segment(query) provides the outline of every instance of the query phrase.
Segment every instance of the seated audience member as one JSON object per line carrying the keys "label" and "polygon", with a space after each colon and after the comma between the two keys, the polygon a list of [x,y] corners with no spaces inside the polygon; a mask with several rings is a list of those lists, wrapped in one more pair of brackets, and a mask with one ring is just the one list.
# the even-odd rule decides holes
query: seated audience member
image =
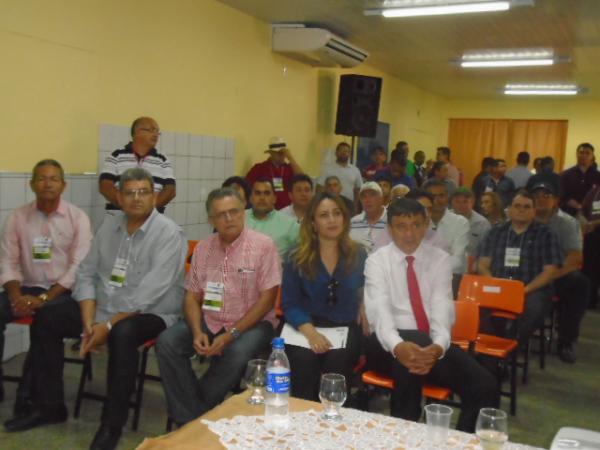
{"label": "seated audience member", "polygon": [[590,309],[595,309],[599,301],[598,292],[599,279],[597,275],[600,271],[600,183],[591,189],[581,203],[582,207],[577,217],[582,226],[584,235],[583,254],[583,264],[582,271],[587,277],[590,284],[589,299],[588,305]]}
{"label": "seated audience member", "polygon": [[502,223],[506,220],[504,209],[502,205],[502,201],[500,197],[497,193],[493,192],[485,192],[481,198],[481,211],[483,216],[489,221],[492,226]]}
{"label": "seated audience member", "polygon": [[296,245],[298,238],[299,227],[298,222],[288,215],[274,209],[276,200],[274,189],[270,179],[266,178],[258,178],[252,186],[251,200],[252,208],[246,211],[246,226],[254,230],[265,234],[273,239],[279,250],[281,256],[285,255],[289,249]]}
{"label": "seated audience member", "polygon": [[353,202],[353,212],[358,205],[358,192],[363,183],[361,174],[358,168],[354,165],[350,163],[350,158],[352,150],[349,144],[342,142],[337,145],[335,150],[336,160],[334,164],[325,168],[319,179],[318,185],[322,187],[326,188],[327,179],[333,175],[337,178],[341,187],[341,193],[337,195],[342,195]]}
{"label": "seated audience member", "polygon": [[384,206],[386,206],[390,203],[391,199],[391,195],[392,183],[391,177],[389,173],[383,172],[378,172],[375,176],[375,182],[378,183],[382,190]]}
{"label": "seated audience member", "polygon": [[[292,396],[309,400],[318,401],[320,374],[331,372],[342,374],[350,381],[353,368],[361,352],[361,331],[358,319],[362,301],[363,275],[366,252],[349,237],[349,217],[339,197],[320,192],[311,203],[301,229],[301,237],[298,247],[292,251],[284,269],[282,295],[282,307],[287,323],[302,333],[308,341],[310,349],[286,344],[286,352],[290,362],[292,378]],[[348,327],[348,337],[345,347],[333,349],[330,341],[319,331],[318,327]]]}
{"label": "seated audience member", "polygon": [[481,170],[475,177],[472,184],[472,189],[475,196],[476,205],[476,209],[479,213],[480,211],[481,198],[486,189],[488,179],[491,175],[492,169],[495,163],[495,158],[489,157],[483,157],[481,165]]}
{"label": "seated audience member", "polygon": [[548,156],[540,159],[539,169],[536,174],[532,175],[529,179],[526,185],[526,189],[530,191],[534,185],[541,183],[548,183],[554,186],[560,197],[562,191],[561,186],[561,176],[554,171],[555,162],[553,158]]}
{"label": "seated audience member", "polygon": [[407,168],[407,159],[402,153],[395,149],[391,154],[389,165],[377,173],[387,172],[391,179],[392,185],[403,184],[411,188],[416,187],[416,183],[413,177],[407,174],[406,170]]}
{"label": "seated audience member", "polygon": [[372,162],[371,164],[365,167],[362,171],[362,175],[365,181],[374,181],[374,177],[377,171],[381,170],[385,168],[387,164],[387,154],[384,148],[379,145],[372,150],[370,155]]}
{"label": "seated audience member", "polygon": [[142,168],[148,171],[154,178],[154,188],[158,195],[156,201],[156,208],[159,212],[163,213],[167,204],[176,196],[176,185],[171,162],[166,155],[159,153],[156,147],[161,133],[157,122],[148,116],[135,119],[131,126],[131,141],[124,148],[113,151],[106,159],[99,180],[99,191],[107,199],[106,209],[109,214],[113,215],[122,208],[118,203],[118,194],[120,178],[125,171],[131,168]]}
{"label": "seated audience member", "polygon": [[383,195],[380,186],[376,183],[371,181],[363,184],[359,194],[359,198],[362,206],[363,212],[353,217],[350,222],[350,237],[355,241],[362,245],[369,254],[375,250],[375,242],[377,241],[378,235],[385,232],[387,219],[386,214],[386,209],[383,204]]}
{"label": "seated audience member", "polygon": [[446,185],[440,181],[433,179],[427,181],[423,186],[434,198],[432,207],[430,228],[440,234],[449,245],[451,258],[452,271],[454,275],[453,282],[453,290],[456,296],[462,275],[467,271],[467,262],[466,253],[469,242],[470,230],[468,220],[464,217],[448,210],[448,205],[449,199]]}
{"label": "seated audience member", "polygon": [[525,284],[526,303],[524,312],[519,319],[518,338],[523,346],[535,330],[540,327],[551,305],[552,291],[552,283],[562,262],[558,240],[553,231],[547,226],[535,221],[534,199],[526,190],[520,190],[515,195],[508,209],[509,219],[508,221],[492,228],[482,242],[479,250],[478,271],[481,275],[520,280]]}
{"label": "seated audience member", "polygon": [[446,164],[447,170],[447,178],[452,181],[455,185],[457,187],[462,185],[461,174],[459,169],[451,163],[451,151],[449,147],[442,146],[437,148],[437,152],[436,156],[438,162],[442,162]]}
{"label": "seated audience member", "polygon": [[[6,324],[20,317],[31,316],[36,321],[36,313],[42,309],[51,312],[56,310],[52,306],[66,302],[74,303],[70,296],[77,268],[89,251],[92,238],[90,221],[84,212],[60,197],[66,185],[62,166],[56,160],[47,159],[39,162],[33,168],[30,186],[35,195],[35,200],[12,211],[5,222],[0,243],[0,283],[4,290],[0,295],[0,402],[4,396],[2,381],[2,365]],[[14,411],[16,417],[31,412],[31,372],[30,355],[28,354],[23,369],[22,379],[19,385]]]}
{"label": "seated audience member", "polygon": [[148,340],[155,338],[166,328],[177,321],[181,310],[184,267],[187,244],[181,228],[170,219],[158,213],[155,208],[156,195],[151,174],[144,169],[134,168],[124,172],[120,178],[118,200],[125,214],[104,221],[94,237],[91,250],[78,269],[73,298],[80,303],[66,302],[38,310],[31,331],[31,350],[36,411],[30,415],[16,418],[4,424],[8,431],[20,431],[65,419],[67,415],[63,386],[63,337],[78,338],[83,331],[80,353],[81,358],[107,342],[108,346],[107,392],[99,428],[89,448],[103,450],[115,448],[127,419],[131,394],[135,386],[138,368],[138,347]]}
{"label": "seated audience member", "polygon": [[425,166],[425,153],[422,151],[417,151],[414,155],[415,172],[414,176],[417,186],[420,187],[424,182],[427,178],[427,170]]}
{"label": "seated audience member", "polygon": [[392,188],[391,195],[392,199],[403,198],[410,190],[411,189],[407,186],[402,184],[398,184],[400,185],[397,185]]}
{"label": "seated audience member", "polygon": [[295,176],[290,180],[289,193],[291,204],[280,210],[280,213],[288,215],[299,223],[301,222],[308,206],[314,194],[313,189],[313,182],[311,178],[303,173]]}
{"label": "seated audience member", "polygon": [[530,156],[528,152],[524,151],[518,153],[516,161],[516,166],[507,172],[506,176],[512,180],[514,184],[516,189],[524,188],[527,184],[527,182],[532,175],[531,171],[529,171],[528,166],[530,160]]}
{"label": "seated audience member", "polygon": [[[169,416],[176,424],[181,425],[195,419],[223,401],[228,392],[238,384],[249,360],[257,357],[260,352],[268,348],[277,322],[274,311],[274,306],[277,290],[281,282],[281,261],[273,240],[267,236],[244,227],[244,205],[237,192],[229,188],[221,188],[213,191],[207,196],[206,207],[210,223],[218,231],[196,246],[186,284],[184,307],[185,320],[178,323],[161,334],[156,345],[157,358],[167,402]],[[192,358],[197,354],[211,357],[208,369],[198,381],[192,366]]]}
{"label": "seated audience member", "polygon": [[469,273],[476,273],[476,268],[474,265],[480,243],[491,227],[490,223],[485,217],[473,210],[475,201],[473,193],[467,188],[461,187],[456,190],[451,199],[451,205],[454,212],[466,218],[469,222],[469,243],[466,250],[467,251],[468,269]]}
{"label": "seated audience member", "polygon": [[443,183],[445,186],[449,196],[451,196],[458,186],[448,176],[447,163],[436,161],[433,165],[432,169],[430,173],[430,177],[422,186],[423,188],[427,184],[429,180],[435,180],[438,182]]}
{"label": "seated audience member", "polygon": [[504,208],[511,204],[512,197],[515,191],[515,187],[513,181],[505,175],[506,169],[506,163],[504,159],[496,159],[491,172],[490,177],[488,177],[484,192],[494,192],[498,194],[502,201],[502,207]]}
{"label": "seated audience member", "polygon": [[545,183],[541,183],[532,187],[532,194],[535,200],[536,220],[546,225],[556,234],[560,248],[562,264],[555,275],[554,287],[559,299],[558,306],[558,355],[563,362],[572,363],[576,362],[576,355],[574,347],[579,335],[580,325],[588,304],[590,284],[586,276],[579,270],[583,260],[581,231],[578,221],[558,208],[559,196],[553,185]]}
{"label": "seated audience member", "polygon": [[328,193],[340,196],[348,210],[350,216],[354,216],[355,206],[353,201],[343,195],[343,189],[342,184],[340,180],[337,176],[333,175],[326,178],[324,186],[324,191]]}
{"label": "seated audience member", "polygon": [[[450,254],[451,249],[449,245],[442,236],[430,227],[432,207],[433,207],[434,197],[424,189],[418,188],[412,190],[406,194],[405,198],[416,200],[418,202],[425,208],[427,214],[426,221],[427,230],[423,239],[423,242],[440,249]],[[389,227],[386,227],[385,232],[378,235],[375,244],[375,249],[378,249],[392,242],[392,238],[389,231]]]}
{"label": "seated audience member", "polygon": [[251,187],[257,179],[269,179],[274,187],[276,197],[276,201],[275,205],[276,209],[281,209],[290,204],[287,188],[293,176],[304,172],[299,164],[295,160],[284,139],[277,137],[270,138],[268,149],[263,152],[269,154],[267,160],[252,166],[246,177],[248,183]]}
{"label": "seated audience member", "polygon": [[248,209],[251,207],[250,200],[251,191],[250,187],[245,179],[241,177],[237,176],[233,176],[228,178],[222,183],[221,187],[230,187],[236,190],[240,195],[244,204],[246,209]]}
{"label": "seated audience member", "polygon": [[388,209],[388,224],[393,242],[367,258],[365,270],[365,305],[368,321],[375,328],[367,346],[367,360],[372,369],[391,375],[395,381],[391,399],[391,416],[416,421],[421,417],[421,398],[422,384],[426,382],[450,388],[461,397],[461,411],[456,428],[466,432],[473,432],[480,407],[498,407],[499,397],[497,383],[492,374],[482,367],[470,355],[451,343],[451,330],[454,320],[454,309],[452,293],[452,265],[448,254],[423,242],[427,229],[425,208],[416,201],[404,198],[395,200]]}

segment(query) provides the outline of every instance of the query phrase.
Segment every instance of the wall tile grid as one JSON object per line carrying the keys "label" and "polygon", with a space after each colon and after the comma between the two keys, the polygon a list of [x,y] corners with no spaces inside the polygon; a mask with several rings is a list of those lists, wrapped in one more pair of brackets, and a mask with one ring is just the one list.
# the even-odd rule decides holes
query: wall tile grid
{"label": "wall tile grid", "polygon": [[[177,183],[177,196],[166,208],[166,214],[183,228],[188,239],[205,239],[213,230],[208,223],[204,203],[209,192],[221,185],[222,181],[233,174],[235,147],[234,140],[229,138],[163,131],[159,141],[158,150],[166,155],[172,162]],[[62,197],[81,208],[88,214],[95,229],[99,226],[104,216],[105,199],[98,192],[98,175],[95,173],[78,175],[66,174],[67,187]],[[30,173],[18,173],[0,172],[0,223],[3,224],[11,211],[17,207],[33,200],[34,196],[29,187]],[[108,154],[114,150],[123,147],[129,140],[129,127],[102,124],[99,131],[98,171],[99,173]],[[6,339],[4,356],[5,360],[28,348],[29,338],[27,327],[9,324],[6,331]]]}

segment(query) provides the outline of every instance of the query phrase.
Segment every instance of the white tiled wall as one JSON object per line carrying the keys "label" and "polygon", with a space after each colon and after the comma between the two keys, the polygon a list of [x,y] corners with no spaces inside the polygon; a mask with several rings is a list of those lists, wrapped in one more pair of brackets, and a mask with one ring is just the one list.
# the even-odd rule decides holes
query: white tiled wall
{"label": "white tiled wall", "polygon": [[[202,239],[208,236],[212,229],[208,223],[204,203],[209,192],[213,189],[219,187],[224,179],[233,175],[235,147],[233,138],[205,136],[163,131],[159,141],[158,150],[169,158],[173,164],[177,189],[177,196],[166,208],[166,215],[182,226],[188,239]],[[66,174],[67,187],[62,197],[82,209],[89,215],[95,230],[103,220],[105,200],[98,192],[98,175],[94,173],[78,175]],[[34,196],[29,186],[30,173],[16,173],[0,172],[0,223],[3,224],[11,210],[33,200]],[[128,127],[105,124],[100,126],[99,134],[98,173],[100,172],[106,157],[113,150],[124,147],[130,139]],[[28,327],[9,324],[6,331],[4,360],[27,349],[29,344]]]}

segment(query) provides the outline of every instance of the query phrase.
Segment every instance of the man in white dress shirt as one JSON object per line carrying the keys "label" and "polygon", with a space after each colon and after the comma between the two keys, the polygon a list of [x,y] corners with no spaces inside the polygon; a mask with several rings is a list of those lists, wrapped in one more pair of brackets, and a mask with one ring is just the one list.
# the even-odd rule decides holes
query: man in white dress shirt
{"label": "man in white dress shirt", "polygon": [[391,375],[396,383],[391,400],[391,416],[418,421],[421,415],[421,396],[422,384],[426,382],[450,388],[461,397],[461,413],[457,423],[457,429],[473,433],[479,409],[483,407],[497,407],[499,403],[498,385],[493,375],[481,366],[470,355],[451,343],[451,330],[454,320],[454,309],[451,286],[452,275],[451,257],[441,250],[422,242],[427,229],[425,208],[414,199],[398,199],[388,207],[388,225],[393,242],[377,251],[366,260],[365,306],[368,319],[374,330],[367,347],[367,360],[372,369]]}
{"label": "man in white dress shirt", "polygon": [[430,228],[440,234],[449,245],[450,249],[451,261],[453,277],[453,292],[456,296],[462,275],[467,271],[467,247],[469,243],[470,230],[469,221],[465,218],[448,210],[449,198],[449,193],[445,183],[432,179],[426,182],[423,187],[434,197],[433,206],[431,213],[431,219]]}
{"label": "man in white dress shirt", "polygon": [[305,212],[314,194],[313,187],[313,181],[307,174],[298,174],[293,177],[287,187],[291,204],[279,211],[293,218],[299,223],[302,221]]}

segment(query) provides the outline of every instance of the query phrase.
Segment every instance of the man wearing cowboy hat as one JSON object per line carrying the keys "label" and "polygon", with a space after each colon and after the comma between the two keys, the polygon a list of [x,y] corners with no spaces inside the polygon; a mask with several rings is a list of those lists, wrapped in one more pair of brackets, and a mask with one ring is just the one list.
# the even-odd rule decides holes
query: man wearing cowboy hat
{"label": "man wearing cowboy hat", "polygon": [[257,179],[266,177],[272,180],[275,189],[276,199],[275,209],[279,210],[289,205],[291,201],[288,194],[289,184],[294,175],[304,173],[302,169],[295,160],[283,138],[275,137],[270,139],[269,148],[264,152],[269,154],[269,158],[265,161],[256,164],[251,168],[246,177],[248,183],[252,186]]}

